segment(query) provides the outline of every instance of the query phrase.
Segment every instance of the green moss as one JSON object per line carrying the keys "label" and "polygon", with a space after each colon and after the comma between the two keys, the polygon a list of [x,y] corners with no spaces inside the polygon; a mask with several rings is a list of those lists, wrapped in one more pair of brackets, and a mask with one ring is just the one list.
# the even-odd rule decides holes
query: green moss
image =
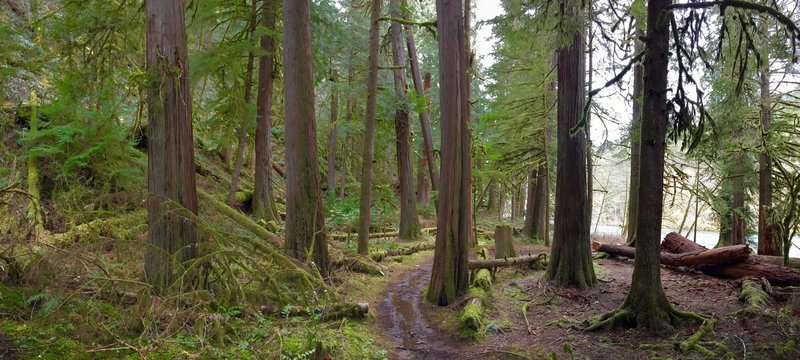
{"label": "green moss", "polygon": [[473,287],[477,287],[483,289],[487,293],[491,293],[492,289],[492,279],[490,271],[487,269],[482,269],[477,272],[473,281]]}
{"label": "green moss", "polygon": [[795,340],[790,339],[785,343],[778,343],[774,345],[774,349],[777,356],[782,359],[792,358],[790,357],[797,351],[797,346]]}
{"label": "green moss", "polygon": [[738,298],[745,303],[748,309],[753,310],[760,310],[764,308],[768,305],[770,299],[768,294],[763,289],[761,284],[751,280],[744,280],[741,285],[742,289]]}

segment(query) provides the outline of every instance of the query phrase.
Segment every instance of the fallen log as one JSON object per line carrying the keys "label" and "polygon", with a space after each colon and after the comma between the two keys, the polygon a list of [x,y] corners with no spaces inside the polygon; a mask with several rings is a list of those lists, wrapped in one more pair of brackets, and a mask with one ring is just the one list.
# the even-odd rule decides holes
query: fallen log
{"label": "fallen log", "polygon": [[297,316],[308,316],[314,314],[320,314],[320,321],[328,321],[346,318],[351,319],[360,319],[365,318],[369,311],[369,303],[365,302],[360,302],[355,304],[344,303],[311,308],[307,307],[288,305],[281,308],[274,308],[262,305],[261,309],[261,313],[284,317]]}
{"label": "fallen log", "polygon": [[[370,233],[368,238],[371,239],[384,238],[397,237],[400,233],[397,231],[392,231],[390,232],[382,232]],[[332,233],[328,236],[334,240],[343,241],[349,238],[357,238],[358,234],[356,233]]]}
{"label": "fallen log", "polygon": [[800,258],[796,258],[792,257],[788,258],[788,262],[784,265],[783,257],[779,256],[757,255],[751,255],[751,258],[756,261],[761,263],[765,263],[769,264],[786,266],[794,268],[800,268]]}
{"label": "fallen log", "polygon": [[462,312],[459,319],[463,327],[471,331],[477,332],[483,328],[484,316],[484,311],[483,300],[479,297],[474,297],[469,299]]}
{"label": "fallen log", "polygon": [[[660,252],[660,262],[665,265],[674,267],[683,266],[700,267],[698,266],[709,265],[734,264],[746,261],[750,254],[750,249],[745,245],[735,245],[712,249],[708,249],[679,253]],[[605,252],[609,254],[631,258],[635,258],[635,248],[626,246],[593,243],[593,247],[598,251]]]}
{"label": "fallen log", "polygon": [[488,269],[480,269],[474,277],[472,282],[472,286],[480,288],[487,292],[491,292],[492,280],[492,275]]}
{"label": "fallen log", "polygon": [[412,246],[404,247],[393,249],[372,252],[369,254],[372,261],[381,261],[386,258],[390,256],[401,256],[410,255],[420,251],[431,250],[435,247],[435,242],[422,242],[424,243],[419,243]]}
{"label": "fallen log", "polygon": [[544,254],[540,254],[536,255],[531,255],[509,258],[485,260],[469,260],[469,270],[482,269],[491,269],[501,267],[506,267],[515,265],[530,264],[535,264],[541,261],[546,261],[548,255]]}
{"label": "fallen log", "polygon": [[[793,268],[759,262],[749,257],[746,261],[734,264],[720,265],[707,265],[700,270],[709,275],[722,278],[737,279],[750,277],[757,278],[764,278],[773,285],[780,286],[800,286],[800,270]],[[691,251],[695,249],[707,249],[674,232],[667,235],[662,243],[661,247],[662,251],[671,252],[677,251],[682,252]]]}

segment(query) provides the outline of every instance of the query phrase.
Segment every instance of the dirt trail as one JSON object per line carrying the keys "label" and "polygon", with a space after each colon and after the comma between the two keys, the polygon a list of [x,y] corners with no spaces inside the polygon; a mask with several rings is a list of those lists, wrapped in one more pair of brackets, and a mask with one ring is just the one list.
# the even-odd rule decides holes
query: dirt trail
{"label": "dirt trail", "polygon": [[378,324],[396,343],[395,349],[390,355],[391,359],[405,360],[416,359],[456,359],[459,353],[457,346],[449,341],[446,337],[439,334],[430,325],[425,316],[423,309],[424,303],[423,294],[429,281],[431,265],[431,259],[426,259],[422,264],[407,272],[400,274],[390,286],[384,301],[379,306]]}

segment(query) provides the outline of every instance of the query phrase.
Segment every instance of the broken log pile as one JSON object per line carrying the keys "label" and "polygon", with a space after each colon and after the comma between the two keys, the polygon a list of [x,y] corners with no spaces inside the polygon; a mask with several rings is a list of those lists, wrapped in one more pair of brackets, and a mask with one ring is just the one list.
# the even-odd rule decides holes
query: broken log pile
{"label": "broken log pile", "polygon": [[[706,274],[717,277],[730,279],[753,278],[766,278],[772,285],[783,286],[800,286],[800,270],[792,268],[760,261],[761,256],[751,256],[749,248],[745,245],[738,245],[709,249],[695,243],[679,234],[673,232],[667,235],[661,245],[661,263],[668,266],[683,266],[692,267]],[[623,246],[593,243],[593,248],[597,251],[601,251],[612,255],[635,258],[635,248]]]}

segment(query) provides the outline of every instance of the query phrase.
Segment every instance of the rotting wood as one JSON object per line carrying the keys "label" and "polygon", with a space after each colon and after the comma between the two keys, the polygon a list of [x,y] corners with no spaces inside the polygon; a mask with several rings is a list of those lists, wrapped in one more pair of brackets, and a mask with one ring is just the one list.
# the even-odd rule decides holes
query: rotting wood
{"label": "rotting wood", "polygon": [[281,308],[274,308],[267,306],[262,306],[260,309],[263,314],[271,314],[282,317],[303,316],[308,316],[314,314],[320,314],[320,321],[331,321],[345,318],[350,319],[364,319],[369,312],[369,303],[365,302],[359,302],[355,304],[347,303],[343,303],[318,307],[306,307],[291,305],[285,306]]}
{"label": "rotting wood", "polygon": [[547,261],[547,254],[538,254],[536,255],[528,255],[517,257],[500,259],[482,260],[473,260],[469,261],[469,270],[482,269],[491,269],[500,267],[504,267],[527,264],[535,264],[541,261]]}
{"label": "rotting wood", "polygon": [[386,250],[379,251],[375,251],[370,253],[370,258],[374,261],[381,261],[388,257],[393,256],[401,256],[410,255],[420,251],[433,250],[435,246],[435,242],[425,242],[423,243],[419,243],[412,246]]}

